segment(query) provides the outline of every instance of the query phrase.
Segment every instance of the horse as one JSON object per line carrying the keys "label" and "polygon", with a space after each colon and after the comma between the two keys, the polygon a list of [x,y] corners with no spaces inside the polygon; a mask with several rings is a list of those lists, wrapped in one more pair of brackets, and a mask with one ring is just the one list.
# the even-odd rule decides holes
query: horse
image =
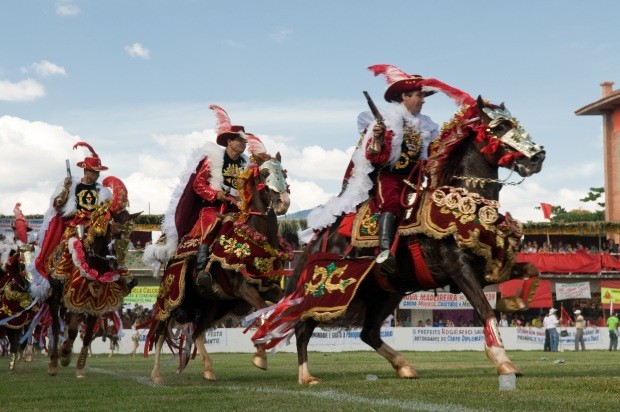
{"label": "horse", "polygon": [[[78,335],[80,324],[84,322],[83,344],[76,363],[76,378],[85,378],[84,371],[89,347],[93,338],[95,323],[100,316],[116,311],[122,306],[124,298],[135,284],[124,264],[125,256],[134,222],[141,212],[131,214],[127,209],[128,203],[126,186],[118,178],[110,176],[103,180],[103,185],[111,189],[113,193],[112,199],[102,203],[91,213],[89,223],[84,227],[78,227],[75,235],[66,240],[66,246],[61,243],[48,266],[56,268],[56,272],[50,271],[51,294],[46,301],[52,318],[52,334],[48,372],[51,376],[58,375],[58,358],[63,367],[71,363],[73,345]],[[67,338],[59,349],[60,322],[63,315],[67,322]],[[58,267],[68,275],[59,276]]]}
{"label": "horse", "polygon": [[[277,216],[286,213],[290,204],[286,173],[282,167],[280,153],[273,157],[267,154],[263,145],[255,136],[250,136],[249,149],[252,154],[252,163],[237,184],[241,199],[240,212],[228,214],[222,217],[219,230],[211,246],[207,270],[212,274],[213,282],[211,287],[203,288],[196,285],[196,241],[189,236],[184,236],[179,243],[176,253],[167,264],[161,281],[159,295],[145,345],[145,354],[155,346],[155,358],[150,380],[161,385],[164,379],[159,367],[164,341],[180,350],[180,372],[186,366],[192,341],[203,359],[203,379],[210,381],[216,380],[211,359],[205,347],[205,330],[233,316],[238,317],[246,315],[252,311],[267,307],[266,301],[276,302],[283,296],[279,284],[280,268],[284,261],[293,259],[291,248],[278,233]],[[264,371],[267,367],[265,350],[259,346],[251,359],[253,364]],[[172,324],[184,324],[184,333],[178,346],[172,332]],[[175,293],[173,300],[170,293]]]}
{"label": "horse", "polygon": [[10,355],[9,370],[14,372],[17,368],[17,362],[23,359],[27,361],[31,359],[30,355],[24,352],[27,342],[20,344],[20,340],[40,308],[40,303],[33,298],[29,291],[29,283],[26,275],[25,266],[22,262],[23,254],[30,252],[18,246],[17,250],[12,250],[8,258],[4,271],[0,268],[0,336],[6,335],[9,343],[9,351]]}
{"label": "horse", "polygon": [[[545,157],[544,148],[536,144],[503,105],[494,105],[478,97],[468,99],[452,119],[443,126],[440,136],[431,145],[429,158],[418,179],[409,180],[401,200],[409,209],[402,220],[392,249],[396,262],[396,273],[389,276],[382,274],[375,262],[376,250],[368,243],[354,247],[351,238],[338,232],[347,216],[340,216],[332,226],[317,232],[314,239],[308,243],[293,274],[286,296],[273,310],[252,338],[253,342],[272,348],[294,333],[296,337],[299,384],[315,384],[321,382],[309,371],[307,348],[315,326],[340,327],[361,326],[361,339],[389,362],[400,378],[418,378],[417,372],[405,358],[381,339],[380,328],[385,319],[397,308],[403,296],[413,292],[449,286],[452,293],[462,292],[471,304],[484,327],[485,351],[499,375],[522,374],[507,356],[500,337],[493,311],[483,292],[483,286],[510,278],[538,276],[534,265],[515,263],[516,248],[521,235],[519,222],[498,214],[500,190],[507,182],[498,178],[498,168],[504,167],[515,171],[524,178],[540,171]],[[342,307],[318,308],[320,296],[334,296],[347,288],[353,290]],[[371,213],[364,215],[359,209],[354,226],[377,234],[376,221]],[[352,271],[355,265],[359,266],[355,277]]]}

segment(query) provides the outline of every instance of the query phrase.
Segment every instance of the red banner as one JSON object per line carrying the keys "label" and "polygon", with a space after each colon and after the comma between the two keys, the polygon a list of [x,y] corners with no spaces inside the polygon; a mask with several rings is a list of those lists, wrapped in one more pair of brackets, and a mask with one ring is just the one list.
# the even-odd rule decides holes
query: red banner
{"label": "red banner", "polygon": [[572,253],[519,253],[516,260],[518,262],[532,262],[541,273],[588,273],[597,274],[604,270],[620,270],[620,260],[606,253],[590,253],[586,251],[579,251]]}
{"label": "red banner", "polygon": [[545,219],[551,219],[552,205],[545,203],[541,203],[540,205]]}

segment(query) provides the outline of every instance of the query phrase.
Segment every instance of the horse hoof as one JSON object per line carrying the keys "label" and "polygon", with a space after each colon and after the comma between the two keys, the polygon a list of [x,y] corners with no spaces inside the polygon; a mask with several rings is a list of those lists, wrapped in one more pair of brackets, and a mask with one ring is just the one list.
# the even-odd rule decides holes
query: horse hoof
{"label": "horse hoof", "polygon": [[215,374],[212,372],[208,372],[206,370],[203,374],[203,378],[206,380],[215,382],[216,380]]}
{"label": "horse hoof", "polygon": [[410,366],[406,366],[401,368],[397,370],[397,374],[399,378],[404,379],[417,379],[418,375],[416,371]]}
{"label": "horse hoof", "polygon": [[303,378],[299,380],[299,384],[302,385],[313,385],[320,384],[320,380],[319,379],[312,376],[304,378]]}
{"label": "horse hoof", "polygon": [[517,376],[523,376],[523,373],[511,362],[505,362],[501,364],[500,364],[497,369],[498,375],[508,375],[513,374]]}
{"label": "horse hoof", "polygon": [[33,356],[31,355],[25,355],[24,357],[24,361],[27,362],[32,362],[33,358]]}
{"label": "horse hoof", "polygon": [[267,359],[259,356],[254,356],[252,360],[252,363],[257,367],[262,370],[267,370]]}
{"label": "horse hoof", "polygon": [[83,369],[82,370],[78,369],[77,371],[76,369],[76,378],[81,379],[81,378],[85,378],[85,373]]}
{"label": "horse hoof", "polygon": [[159,375],[152,375],[151,377],[151,381],[155,384],[159,385],[163,384],[163,377],[160,373]]}
{"label": "horse hoof", "polygon": [[71,356],[67,357],[62,357],[60,361],[61,365],[64,367],[70,366],[69,365],[71,361]]}
{"label": "horse hoof", "polygon": [[58,371],[57,367],[55,367],[49,366],[47,371],[50,376],[57,376],[58,372]]}

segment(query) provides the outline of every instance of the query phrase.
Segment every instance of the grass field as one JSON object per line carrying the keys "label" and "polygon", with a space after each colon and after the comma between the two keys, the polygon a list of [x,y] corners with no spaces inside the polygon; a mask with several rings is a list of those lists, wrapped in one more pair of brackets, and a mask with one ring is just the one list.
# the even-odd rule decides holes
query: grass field
{"label": "grass field", "polygon": [[[269,356],[269,371],[262,371],[252,366],[249,354],[212,354],[218,382],[207,382],[202,379],[202,366],[198,358],[191,361],[183,374],[176,374],[176,361],[163,361],[161,367],[166,379],[163,385],[155,386],[148,380],[154,356],[147,359],[119,355],[112,358],[102,355],[88,359],[85,379],[75,379],[74,359],[71,366],[60,369],[58,377],[51,377],[46,374],[47,359],[40,357],[22,365],[17,372],[8,372],[8,357],[1,358],[0,411],[68,410],[107,410],[164,411],[168,410],[271,411],[389,411],[393,410],[452,411],[476,410],[505,411],[566,411],[615,410],[620,392],[620,353],[604,351],[549,353],[540,351],[514,352],[508,354],[526,376],[517,379],[517,389],[513,391],[498,391],[498,377],[483,352],[404,352],[421,376],[416,380],[400,380],[385,360],[373,352],[310,353],[310,369],[323,383],[310,387],[297,385],[296,354],[280,353]],[[369,373],[379,378],[373,381],[366,380]],[[553,363],[562,358],[565,363]]]}

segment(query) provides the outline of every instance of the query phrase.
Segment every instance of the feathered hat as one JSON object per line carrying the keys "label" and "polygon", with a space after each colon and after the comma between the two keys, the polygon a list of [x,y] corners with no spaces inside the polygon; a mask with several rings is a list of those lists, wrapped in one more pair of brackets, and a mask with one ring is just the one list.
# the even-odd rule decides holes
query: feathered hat
{"label": "feathered hat", "polygon": [[226,147],[229,138],[242,137],[246,139],[245,131],[243,126],[235,125],[231,125],[229,117],[227,113],[224,109],[219,106],[215,105],[210,105],[209,108],[214,111],[216,116],[217,122],[217,134],[216,141],[218,145]]}
{"label": "feathered hat", "polygon": [[91,156],[87,156],[83,161],[77,163],[77,166],[86,169],[97,171],[103,171],[108,170],[108,167],[102,165],[99,157],[92,147],[88,143],[84,142],[77,142],[73,147],[74,150],[81,146],[88,148],[91,153]]}
{"label": "feathered hat", "polygon": [[388,86],[385,92],[384,97],[386,101],[391,102],[396,101],[399,95],[402,93],[415,90],[422,90],[425,95],[428,96],[435,93],[435,91],[423,91],[421,83],[424,79],[422,76],[415,74],[411,75],[406,73],[399,68],[395,66],[384,64],[379,64],[368,67],[368,69],[372,71],[375,76],[381,75],[385,76]]}
{"label": "feathered hat", "polygon": [[419,90],[423,92],[425,96],[429,96],[439,91],[444,93],[458,105],[470,105],[476,102],[469,94],[433,78],[426,79],[421,76],[416,74],[412,75],[407,74],[397,67],[391,65],[381,64],[368,67],[376,77],[382,73],[386,78],[388,85],[384,95],[386,101],[390,102],[395,101],[401,93],[414,90]]}

